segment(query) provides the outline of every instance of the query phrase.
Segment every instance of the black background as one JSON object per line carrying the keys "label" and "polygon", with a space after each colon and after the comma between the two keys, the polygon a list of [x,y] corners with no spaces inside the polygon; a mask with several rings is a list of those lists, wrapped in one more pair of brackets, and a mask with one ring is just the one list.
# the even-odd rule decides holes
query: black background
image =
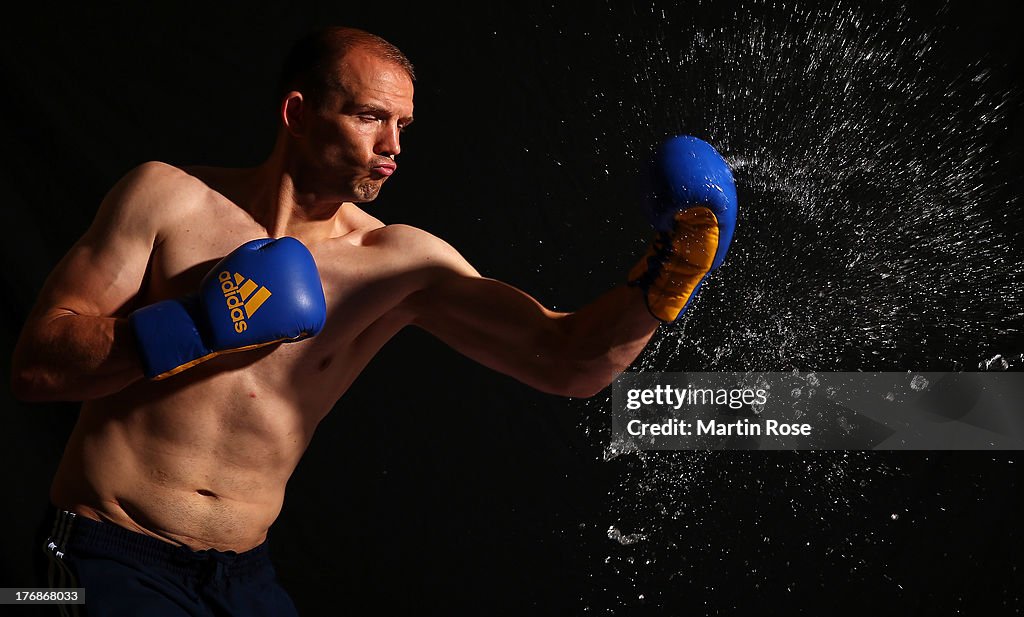
{"label": "black background", "polygon": [[[3,23],[0,110],[5,124],[0,181],[4,197],[3,349],[10,350],[45,276],[88,225],[104,192],[129,168],[154,158],[176,164],[251,165],[263,160],[274,140],[274,77],[287,45],[310,27],[334,23],[363,27],[399,45],[417,67],[416,124],[403,139],[402,167],[369,210],[384,221],[414,224],[448,240],[483,273],[523,288],[553,309],[572,310],[619,282],[648,239],[646,227],[634,204],[635,135],[623,135],[607,118],[581,112],[581,98],[595,89],[628,97],[635,66],[619,57],[610,41],[621,28],[656,30],[659,15],[646,4],[601,4],[589,12],[564,3],[491,8],[475,3],[442,7],[429,3],[411,11],[388,3],[354,5],[300,2],[272,6],[159,4],[66,10],[29,5]],[[789,614],[830,610],[888,614],[1015,613],[1022,610],[1020,456],[976,453],[875,453],[878,464],[901,469],[865,490],[857,520],[886,520],[896,502],[931,511],[955,503],[955,511],[815,535],[816,546],[872,532],[889,538],[863,549],[861,572],[829,566],[822,552],[805,550],[805,530],[754,495],[711,484],[702,505],[707,546],[722,547],[724,556],[677,579],[670,557],[645,574],[646,603],[628,599],[638,580],[605,567],[604,559],[624,549],[607,539],[609,492],[633,462],[602,460],[607,418],[594,406],[541,394],[474,364],[419,332],[408,330],[386,346],[324,422],[291,482],[282,514],[270,535],[280,577],[304,614]],[[77,404],[21,404],[4,395],[0,587],[29,586],[48,486],[76,412]],[[972,58],[991,66],[1001,87],[1017,88],[1023,48],[1015,26],[997,3],[959,2],[938,17],[932,8],[916,9],[922,27],[950,25],[942,51],[953,64]],[[694,464],[727,466],[781,485],[800,452],[734,458],[724,454],[694,459]],[[1004,129],[992,139],[1011,201],[1022,160],[1024,118],[1016,101]],[[671,9],[728,27],[738,4],[694,3]],[[774,552],[749,548],[767,528],[775,538]],[[674,130],[652,119],[649,138]],[[602,135],[600,156],[594,154],[594,135]],[[1017,338],[1005,350],[1024,351]]]}

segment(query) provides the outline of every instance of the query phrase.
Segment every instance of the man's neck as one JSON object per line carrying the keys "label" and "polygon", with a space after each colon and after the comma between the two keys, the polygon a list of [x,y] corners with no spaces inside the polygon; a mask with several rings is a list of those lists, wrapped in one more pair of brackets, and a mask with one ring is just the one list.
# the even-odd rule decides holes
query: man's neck
{"label": "man's neck", "polygon": [[284,158],[276,150],[269,158],[257,167],[226,171],[216,179],[219,186],[213,187],[237,205],[247,211],[256,222],[265,228],[270,237],[292,236],[308,244],[344,234],[351,230],[345,219],[339,211],[346,202],[300,191],[296,187],[293,176],[284,164]]}
{"label": "man's neck", "polygon": [[317,241],[336,235],[340,224],[339,210],[344,203],[337,200],[325,200],[314,194],[304,194],[296,190],[293,178],[286,170],[262,166],[254,170],[251,188],[253,192],[246,208],[256,221],[266,228],[270,237],[291,236],[306,240]]}

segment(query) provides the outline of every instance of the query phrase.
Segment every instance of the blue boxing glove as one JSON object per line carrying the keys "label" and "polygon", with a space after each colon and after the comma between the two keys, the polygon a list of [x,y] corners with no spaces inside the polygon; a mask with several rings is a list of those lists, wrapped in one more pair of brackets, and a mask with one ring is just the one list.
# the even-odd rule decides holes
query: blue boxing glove
{"label": "blue boxing glove", "polygon": [[242,351],[284,341],[296,341],[318,334],[326,319],[326,301],[315,261],[306,247],[293,237],[276,239],[264,238],[245,243],[224,258],[204,277],[197,294],[160,302],[138,309],[129,315],[146,376],[155,379],[163,379],[223,353]]}
{"label": "blue boxing glove", "polygon": [[652,315],[663,322],[674,322],[686,309],[699,290],[707,275],[722,264],[732,238],[737,216],[737,201],[734,181],[727,163],[712,146],[693,136],[677,136],[668,140],[658,149],[651,168],[651,189],[645,204],[647,217],[657,233],[644,257],[630,270],[628,282],[644,291],[647,306]]}

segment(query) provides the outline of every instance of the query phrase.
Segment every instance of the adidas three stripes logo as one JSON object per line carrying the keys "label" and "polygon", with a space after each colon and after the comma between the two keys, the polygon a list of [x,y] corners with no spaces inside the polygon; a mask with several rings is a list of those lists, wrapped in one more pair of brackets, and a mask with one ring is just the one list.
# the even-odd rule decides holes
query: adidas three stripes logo
{"label": "adidas three stripes logo", "polygon": [[223,271],[218,276],[227,307],[236,332],[241,333],[247,329],[247,324],[245,320],[251,318],[263,304],[272,294],[267,288],[240,274]]}

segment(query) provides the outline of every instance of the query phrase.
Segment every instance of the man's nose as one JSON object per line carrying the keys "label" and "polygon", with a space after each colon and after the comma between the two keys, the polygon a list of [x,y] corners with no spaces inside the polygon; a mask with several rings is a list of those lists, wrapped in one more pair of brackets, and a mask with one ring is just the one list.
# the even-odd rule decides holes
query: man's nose
{"label": "man's nose", "polygon": [[384,125],[378,138],[377,147],[375,153],[384,156],[394,156],[400,154],[400,130],[396,123],[393,125]]}

